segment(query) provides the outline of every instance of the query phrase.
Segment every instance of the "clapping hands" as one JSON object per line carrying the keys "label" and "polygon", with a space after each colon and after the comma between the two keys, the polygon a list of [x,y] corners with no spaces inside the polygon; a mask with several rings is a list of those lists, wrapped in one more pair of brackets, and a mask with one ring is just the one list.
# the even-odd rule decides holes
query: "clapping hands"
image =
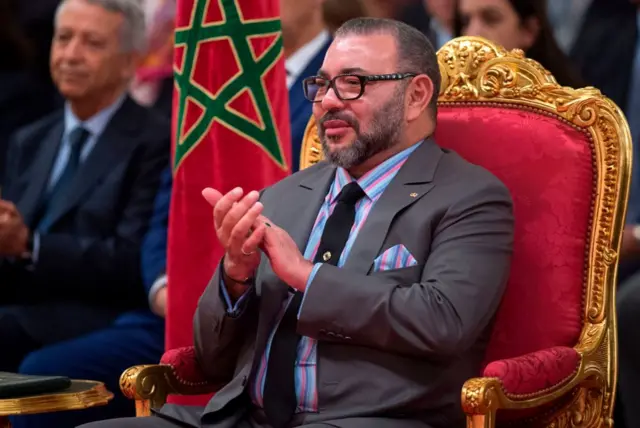
{"label": "clapping hands", "polygon": [[283,281],[294,288],[303,292],[314,265],[303,257],[297,245],[287,232],[262,215],[263,206],[258,200],[260,195],[254,191],[244,195],[243,189],[237,188],[224,195],[212,188],[207,188],[202,193],[204,197],[213,208],[214,225],[218,239],[225,250],[223,269],[225,274],[233,281],[242,282],[254,276],[263,254],[268,258],[275,274]]}

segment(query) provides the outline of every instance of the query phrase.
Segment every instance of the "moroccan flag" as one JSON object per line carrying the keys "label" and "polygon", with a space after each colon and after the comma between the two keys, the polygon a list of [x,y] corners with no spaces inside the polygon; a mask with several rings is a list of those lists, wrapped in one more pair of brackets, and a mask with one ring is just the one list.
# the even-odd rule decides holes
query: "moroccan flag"
{"label": "moroccan flag", "polygon": [[211,209],[200,193],[206,187],[213,187],[225,193],[239,185],[247,191],[258,190],[289,175],[291,158],[288,101],[279,15],[279,0],[177,0],[174,67],[175,85],[173,119],[173,158],[174,178],[169,227],[168,264],[168,280],[167,349],[193,345],[192,321],[197,302],[223,254],[215,236]]}

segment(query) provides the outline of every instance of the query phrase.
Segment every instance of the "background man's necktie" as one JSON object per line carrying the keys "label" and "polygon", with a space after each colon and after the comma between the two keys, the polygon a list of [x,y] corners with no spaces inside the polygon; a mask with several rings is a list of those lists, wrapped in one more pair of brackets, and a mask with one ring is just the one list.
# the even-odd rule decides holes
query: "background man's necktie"
{"label": "background man's necktie", "polygon": [[[304,293],[296,292],[288,306],[274,336],[270,350],[264,392],[264,410],[273,428],[284,428],[296,410],[297,400],[295,389],[294,371],[298,344],[300,337],[296,331],[298,314]],[[339,196],[333,211],[326,222],[318,249],[313,262],[337,265],[350,234],[355,218],[355,203],[366,194],[355,181],[344,186]]]}
{"label": "background man's necktie", "polygon": [[61,175],[48,194],[45,195],[40,209],[41,217],[40,221],[36,221],[36,230],[40,232],[44,232],[49,228],[51,219],[50,215],[60,200],[64,198],[69,186],[79,167],[80,163],[80,155],[85,144],[91,132],[80,126],[73,130],[69,135],[69,140],[70,152],[68,161]]}

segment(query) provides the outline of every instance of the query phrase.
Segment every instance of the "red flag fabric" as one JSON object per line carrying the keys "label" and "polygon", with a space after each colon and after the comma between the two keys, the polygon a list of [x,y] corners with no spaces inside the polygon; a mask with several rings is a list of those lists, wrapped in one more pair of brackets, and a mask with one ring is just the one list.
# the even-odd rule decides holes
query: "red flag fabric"
{"label": "red flag fabric", "polygon": [[175,80],[173,119],[173,154],[174,182],[169,222],[168,271],[167,349],[193,345],[192,321],[197,302],[222,255],[222,250],[214,235],[211,208],[201,196],[204,187],[213,187],[224,193],[237,186],[243,187],[245,191],[258,190],[283,178],[290,173],[291,157],[288,102],[279,16],[279,0],[177,0],[174,70]]}

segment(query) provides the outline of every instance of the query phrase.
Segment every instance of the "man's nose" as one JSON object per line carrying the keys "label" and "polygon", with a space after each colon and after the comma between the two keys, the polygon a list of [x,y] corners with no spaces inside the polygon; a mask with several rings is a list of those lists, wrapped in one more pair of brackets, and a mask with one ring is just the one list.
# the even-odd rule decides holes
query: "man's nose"
{"label": "man's nose", "polygon": [[344,104],[342,100],[340,100],[336,93],[334,89],[329,87],[321,102],[322,107],[327,111],[342,108]]}
{"label": "man's nose", "polygon": [[81,58],[81,54],[82,50],[81,43],[77,38],[73,38],[65,45],[62,51],[64,58],[68,60],[77,60]]}

